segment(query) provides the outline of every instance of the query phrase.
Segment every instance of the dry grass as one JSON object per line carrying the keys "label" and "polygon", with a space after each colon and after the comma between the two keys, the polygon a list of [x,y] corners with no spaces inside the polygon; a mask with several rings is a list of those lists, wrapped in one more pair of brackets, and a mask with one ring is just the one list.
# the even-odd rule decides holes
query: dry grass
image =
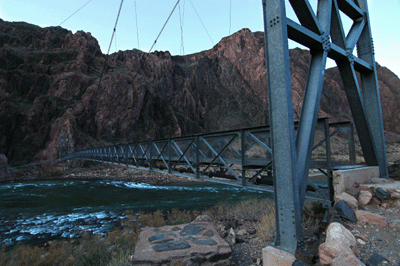
{"label": "dry grass", "polygon": [[275,215],[274,204],[272,200],[268,199],[248,199],[235,204],[220,204],[212,208],[206,212],[209,216],[216,220],[222,221],[237,220],[241,220],[244,222],[250,222],[257,230],[257,236],[263,241],[271,240],[274,238],[275,230]]}

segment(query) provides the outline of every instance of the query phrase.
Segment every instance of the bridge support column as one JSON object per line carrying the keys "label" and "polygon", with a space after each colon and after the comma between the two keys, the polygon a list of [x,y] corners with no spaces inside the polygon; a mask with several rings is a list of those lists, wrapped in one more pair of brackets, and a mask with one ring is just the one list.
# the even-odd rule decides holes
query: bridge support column
{"label": "bridge support column", "polygon": [[301,216],[299,194],[299,185],[296,166],[297,158],[296,153],[293,111],[291,79],[288,43],[287,21],[284,0],[263,0],[264,19],[266,54],[268,78],[268,88],[271,130],[272,140],[275,201],[276,229],[276,234],[275,245],[293,254],[297,248],[297,239],[301,239]]}
{"label": "bridge support column", "polygon": [[[387,178],[388,174],[382,115],[368,10],[366,0],[319,0],[316,14],[308,0],[288,0],[300,23],[286,18],[285,0],[263,0],[265,40],[265,53],[267,65],[269,105],[272,143],[273,175],[275,195],[275,207],[277,232],[275,246],[294,254],[295,250],[303,248],[301,225],[301,217],[308,182],[308,176],[320,104],[327,57],[335,60],[340,72],[363,152],[366,164],[370,166],[379,166],[382,177]],[[295,138],[290,67],[288,43],[288,38],[310,48],[311,58],[299,124]],[[343,28],[341,16],[346,16],[354,22],[347,35]],[[360,73],[362,86],[360,87],[356,71]],[[357,58],[352,52],[357,47]],[[328,168],[330,168],[330,158],[328,158]]]}

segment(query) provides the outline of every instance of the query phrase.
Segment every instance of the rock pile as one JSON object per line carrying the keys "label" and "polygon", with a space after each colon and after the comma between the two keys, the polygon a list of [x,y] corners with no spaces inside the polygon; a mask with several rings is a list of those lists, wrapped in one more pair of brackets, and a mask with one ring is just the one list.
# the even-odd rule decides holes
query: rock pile
{"label": "rock pile", "polygon": [[[330,224],[327,230],[325,243],[319,245],[319,256],[321,265],[330,265],[334,266],[351,265],[365,265],[360,259],[361,254],[356,245],[365,245],[370,241],[368,237],[359,233],[357,230],[351,230],[346,229],[345,225],[349,228],[355,228],[350,224],[359,222],[383,228],[388,226],[389,222],[386,217],[367,211],[368,205],[378,205],[385,208],[390,204],[396,208],[400,207],[400,182],[379,178],[371,178],[369,183],[361,184],[355,183],[335,198],[335,205],[333,209],[333,216]],[[371,265],[367,260],[367,265]]]}

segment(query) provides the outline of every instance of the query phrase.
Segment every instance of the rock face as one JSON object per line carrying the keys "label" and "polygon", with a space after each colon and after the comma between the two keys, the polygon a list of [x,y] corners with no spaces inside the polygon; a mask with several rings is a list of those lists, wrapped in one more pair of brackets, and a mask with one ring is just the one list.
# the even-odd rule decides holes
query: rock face
{"label": "rock face", "polygon": [[[42,28],[22,22],[12,23],[0,20],[0,142],[0,152],[6,155],[11,163],[39,159],[53,159],[57,156],[60,133],[69,133],[73,150],[117,142],[121,143],[154,138],[163,138],[188,134],[263,125],[268,122],[267,89],[263,33],[244,29],[222,40],[210,50],[186,56],[171,56],[169,52],[156,52],[148,54],[138,50],[120,51],[109,56],[103,55],[96,40],[91,34],[80,31],[74,34],[60,27]],[[392,141],[400,138],[400,117],[398,117],[400,80],[389,69],[378,67],[378,73],[384,117],[385,129],[391,131]],[[329,116],[333,120],[342,120],[351,117],[337,69],[328,69],[326,73],[320,116]],[[290,50],[293,93],[295,117],[299,117],[310,58],[309,52],[299,49]]]}

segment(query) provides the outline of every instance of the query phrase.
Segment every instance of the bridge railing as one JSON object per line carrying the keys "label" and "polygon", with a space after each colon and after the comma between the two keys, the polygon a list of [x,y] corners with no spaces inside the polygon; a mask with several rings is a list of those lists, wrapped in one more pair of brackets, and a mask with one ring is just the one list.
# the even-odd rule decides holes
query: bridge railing
{"label": "bridge railing", "polygon": [[[200,179],[206,181],[246,187],[273,192],[272,157],[271,136],[269,126],[247,128],[166,139],[145,141],[126,144],[118,144],[79,151],[69,155],[64,159],[84,159],[145,169]],[[330,123],[328,118],[319,118],[318,123],[312,158],[311,168],[317,169],[326,174],[326,180],[319,180],[318,184],[309,180],[308,196],[329,199],[330,174],[331,169],[346,165],[355,165],[355,150],[353,126],[350,122]],[[340,134],[341,146],[345,144],[346,148],[340,147],[348,153],[336,158],[346,158],[346,160],[332,160],[331,138]]]}

